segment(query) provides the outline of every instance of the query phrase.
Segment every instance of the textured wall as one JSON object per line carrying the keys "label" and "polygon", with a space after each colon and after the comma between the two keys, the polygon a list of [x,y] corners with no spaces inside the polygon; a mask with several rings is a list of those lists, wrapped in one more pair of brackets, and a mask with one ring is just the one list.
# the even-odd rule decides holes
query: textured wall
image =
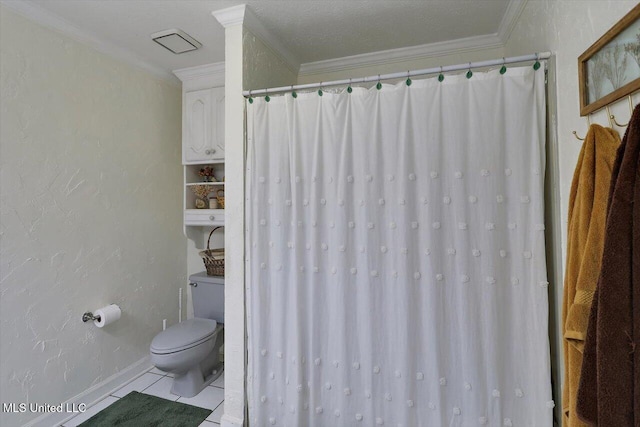
{"label": "textured wall", "polygon": [[243,30],[243,90],[269,88],[296,84],[297,78],[297,74],[291,70],[283,60],[261,40],[245,28]]}
{"label": "textured wall", "polygon": [[[181,225],[182,176],[180,163],[181,119],[180,90],[65,37],[37,25],[2,7],[0,15],[1,108],[0,113],[0,296],[0,401],[8,402],[60,403],[148,355],[148,345],[166,317],[171,325],[177,318],[177,288],[186,280],[186,247]],[[80,322],[81,313],[113,302],[119,304],[124,312],[120,321],[103,329]],[[0,414],[0,426],[14,426],[35,418],[36,414],[9,415]]]}

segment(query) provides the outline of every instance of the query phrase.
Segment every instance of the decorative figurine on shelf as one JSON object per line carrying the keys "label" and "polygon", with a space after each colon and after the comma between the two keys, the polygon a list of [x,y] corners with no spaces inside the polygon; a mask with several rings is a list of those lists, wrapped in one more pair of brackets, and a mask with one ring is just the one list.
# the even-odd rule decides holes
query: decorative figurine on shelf
{"label": "decorative figurine on shelf", "polygon": [[202,176],[205,182],[216,182],[216,180],[214,176],[214,169],[208,166],[200,169],[198,173],[201,177]]}
{"label": "decorative figurine on shelf", "polygon": [[194,185],[190,187],[194,193],[197,197],[195,201],[195,207],[198,209],[203,209],[207,208],[208,204],[208,197],[211,192],[213,187],[204,184],[202,185]]}

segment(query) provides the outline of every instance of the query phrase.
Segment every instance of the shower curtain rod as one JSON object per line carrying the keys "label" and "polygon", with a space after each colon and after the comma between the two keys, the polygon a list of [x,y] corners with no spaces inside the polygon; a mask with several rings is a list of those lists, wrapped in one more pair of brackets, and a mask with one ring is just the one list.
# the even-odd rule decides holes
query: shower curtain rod
{"label": "shower curtain rod", "polygon": [[319,89],[332,86],[341,86],[369,82],[378,82],[382,80],[387,80],[405,78],[440,73],[489,67],[493,66],[548,59],[551,55],[551,52],[542,52],[533,54],[483,61],[455,65],[436,67],[425,69],[411,71],[377,75],[360,78],[347,79],[324,82],[306,84],[285,86],[273,88],[243,91],[243,97],[249,97],[276,93],[291,92],[296,90],[315,89]]}

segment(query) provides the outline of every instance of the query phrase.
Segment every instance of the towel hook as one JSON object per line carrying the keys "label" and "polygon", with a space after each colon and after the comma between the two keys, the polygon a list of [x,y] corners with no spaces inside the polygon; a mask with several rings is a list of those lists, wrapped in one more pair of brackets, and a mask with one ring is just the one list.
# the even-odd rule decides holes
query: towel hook
{"label": "towel hook", "polygon": [[611,114],[609,105],[608,104],[605,108],[606,110],[609,122],[610,128],[613,128],[614,126],[614,122],[612,119],[615,117]]}
{"label": "towel hook", "polygon": [[[572,132],[575,138],[580,141],[584,141],[586,139],[586,135],[585,138],[580,138],[577,133],[578,132],[574,130]],[[589,128],[591,124],[590,115],[590,114],[587,114],[587,121]]]}
{"label": "towel hook", "polygon": [[[613,114],[610,115],[610,120],[612,120],[615,125],[619,127],[626,127],[628,126],[630,121],[625,124],[622,124],[618,123]],[[628,97],[628,98],[631,115],[633,115],[633,102],[630,94]]]}
{"label": "towel hook", "polygon": [[623,124],[618,123],[614,115],[612,113],[610,116],[610,120],[612,120],[615,125],[619,127],[624,127],[628,126],[629,123]]}

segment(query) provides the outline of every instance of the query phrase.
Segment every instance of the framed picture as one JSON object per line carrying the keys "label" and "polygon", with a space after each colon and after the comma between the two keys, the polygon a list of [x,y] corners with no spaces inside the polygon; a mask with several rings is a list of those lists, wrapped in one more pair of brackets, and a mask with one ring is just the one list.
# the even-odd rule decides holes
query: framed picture
{"label": "framed picture", "polygon": [[584,116],[601,108],[640,89],[640,4],[635,7],[606,33],[582,54],[578,59],[580,100],[580,115]]}

